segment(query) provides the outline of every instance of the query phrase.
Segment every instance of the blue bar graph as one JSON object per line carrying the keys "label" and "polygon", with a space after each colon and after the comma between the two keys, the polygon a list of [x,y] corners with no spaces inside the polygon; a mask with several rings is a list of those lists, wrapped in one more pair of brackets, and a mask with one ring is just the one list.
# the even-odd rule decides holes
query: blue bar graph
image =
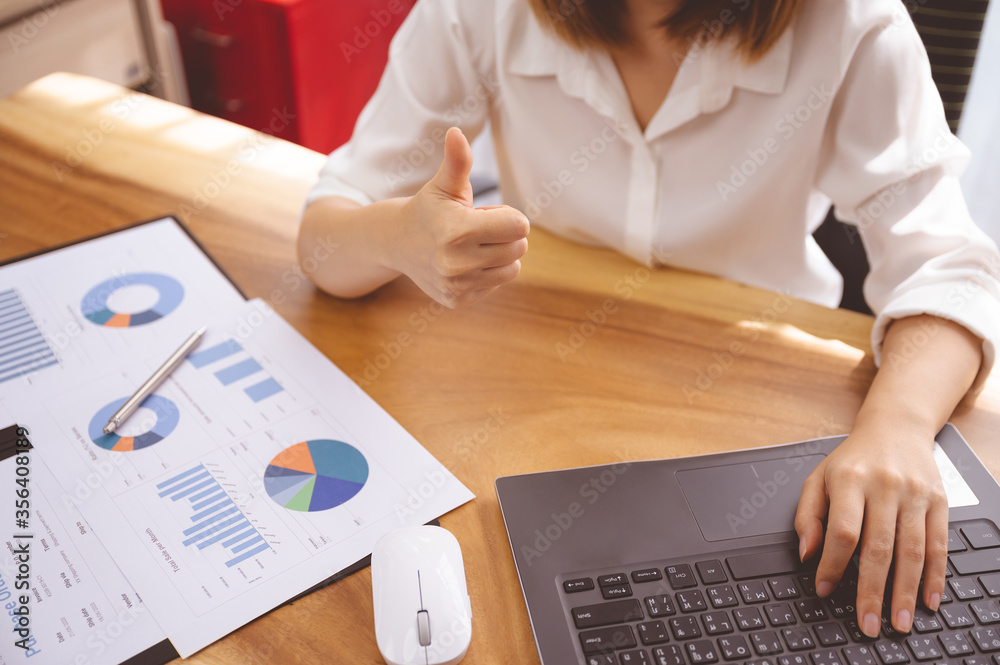
{"label": "blue bar graph", "polygon": [[258,362],[251,357],[236,364],[215,372],[215,375],[223,385],[228,385],[263,370]]}
{"label": "blue bar graph", "polygon": [[[284,388],[275,378],[266,375],[266,371],[258,361],[254,358],[236,340],[228,340],[191,354],[187,359],[195,368],[209,370],[223,386],[233,386],[234,390],[239,389],[256,404],[284,392]],[[237,383],[249,378],[250,385]],[[0,316],[2,316],[2,302],[0,302]],[[256,379],[250,377],[260,374]],[[0,338],[0,346],[4,342]]]}
{"label": "blue bar graph", "polygon": [[200,369],[206,365],[242,351],[242,347],[234,340],[226,340],[226,341],[203,350],[198,351],[189,355],[187,359],[193,366]]}
{"label": "blue bar graph", "polygon": [[264,381],[245,388],[244,391],[255,403],[263,400],[282,391],[282,387],[274,378],[269,378]]}
{"label": "blue bar graph", "polygon": [[230,568],[270,548],[268,543],[235,504],[215,478],[203,465],[199,464],[156,485],[159,497],[174,502],[186,499],[191,512],[190,519],[192,525],[181,532],[186,538],[182,541],[185,546],[193,546],[200,550],[216,544],[227,550],[233,557],[226,561],[225,565]]}
{"label": "blue bar graph", "polygon": [[55,365],[58,361],[48,343],[35,323],[16,291],[9,289],[0,292],[0,383]]}

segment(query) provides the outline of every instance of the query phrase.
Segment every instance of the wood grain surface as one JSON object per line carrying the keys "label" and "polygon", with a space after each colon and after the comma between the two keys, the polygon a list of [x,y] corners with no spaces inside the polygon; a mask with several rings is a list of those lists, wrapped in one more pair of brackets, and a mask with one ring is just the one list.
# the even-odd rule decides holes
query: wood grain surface
{"label": "wood grain surface", "polygon": [[[667,269],[651,271],[609,250],[579,246],[534,228],[520,278],[482,302],[459,312],[439,308],[404,278],[359,301],[336,300],[313,288],[295,259],[294,239],[303,200],[325,158],[321,155],[255,131],[85,77],[57,74],[45,78],[0,101],[0,260],[166,214],[178,215],[249,297],[262,297],[345,372],[475,492],[477,499],[441,518],[462,544],[475,617],[472,645],[464,663],[537,663],[538,659],[492,482],[501,475],[627,460],[688,455],[767,445],[847,432],[875,371],[868,342],[872,319],[707,276]],[[198,664],[382,663],[373,635],[370,574],[367,569],[263,617],[187,659]],[[996,477],[1000,468],[1000,391],[995,377],[977,399],[966,398],[952,418]],[[306,258],[305,269],[337,257],[334,249]]]}

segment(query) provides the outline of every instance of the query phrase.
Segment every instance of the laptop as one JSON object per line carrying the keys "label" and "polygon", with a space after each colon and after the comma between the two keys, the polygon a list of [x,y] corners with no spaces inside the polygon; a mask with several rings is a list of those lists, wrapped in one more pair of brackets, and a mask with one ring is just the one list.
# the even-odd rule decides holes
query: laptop
{"label": "laptop", "polygon": [[899,665],[946,662],[967,665],[1000,665],[1000,488],[953,425],[938,433],[935,455],[948,496],[950,511],[948,579],[938,613],[918,606],[910,634],[893,632],[884,607],[882,635],[873,641],[862,634],[855,620],[857,557],[831,598],[816,597],[813,562],[799,563],[793,521],[803,480],[846,436],[831,437],[766,448],[693,457],[624,463],[497,478],[496,488],[542,665],[729,665]]}

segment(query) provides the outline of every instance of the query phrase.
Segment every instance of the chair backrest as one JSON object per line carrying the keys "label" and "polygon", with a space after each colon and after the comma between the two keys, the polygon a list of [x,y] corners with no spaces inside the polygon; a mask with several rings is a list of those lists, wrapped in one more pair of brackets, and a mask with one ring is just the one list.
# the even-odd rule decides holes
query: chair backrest
{"label": "chair backrest", "polygon": [[[952,132],[957,131],[972,74],[989,0],[904,0],[927,50],[934,80],[942,97],[947,119]],[[840,306],[865,313],[872,313],[863,299],[862,286],[870,267],[857,229],[837,220],[831,210],[826,219],[813,236],[820,246],[844,277],[844,293]]]}

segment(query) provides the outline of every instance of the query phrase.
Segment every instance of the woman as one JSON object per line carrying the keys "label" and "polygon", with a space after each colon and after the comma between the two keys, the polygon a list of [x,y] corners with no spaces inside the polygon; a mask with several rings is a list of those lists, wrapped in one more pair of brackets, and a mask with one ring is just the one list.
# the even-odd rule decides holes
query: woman
{"label": "woman", "polygon": [[[981,384],[992,365],[1000,321],[997,249],[970,221],[956,181],[967,152],[950,134],[919,38],[900,0],[421,0],[396,36],[385,75],[348,144],[331,155],[305,212],[298,246],[306,257],[319,237],[340,244],[341,254],[311,275],[318,286],[340,297],[359,297],[404,274],[435,300],[452,307],[473,303],[517,276],[527,245],[528,219],[572,239],[611,246],[648,265],[670,264],[785,292],[835,308],[842,280],[810,237],[832,202],[841,218],[857,225],[871,260],[865,295],[877,316],[871,340],[879,370],[848,438],[805,482],[795,523],[803,560],[823,550],[816,577],[818,595],[830,595],[861,541],[857,607],[859,628],[870,637],[878,636],[889,565],[895,563],[890,619],[895,630],[909,632],[917,601],[936,611],[944,589],[948,506],[932,455],[933,437],[968,390]],[[490,119],[506,206],[474,209],[468,175],[473,158],[464,134],[476,135]]]}

